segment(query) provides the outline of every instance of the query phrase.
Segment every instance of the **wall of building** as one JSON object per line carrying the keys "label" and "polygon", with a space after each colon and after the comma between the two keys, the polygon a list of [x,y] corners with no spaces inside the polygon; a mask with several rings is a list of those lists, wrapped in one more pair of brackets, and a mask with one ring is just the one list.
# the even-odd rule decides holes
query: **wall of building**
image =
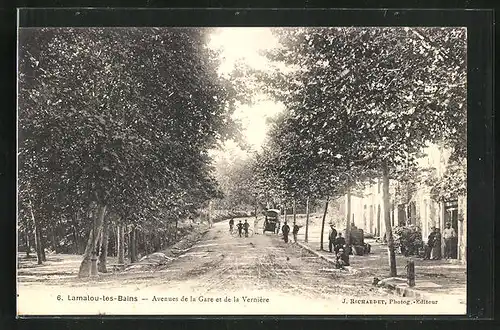
{"label": "wall of building", "polygon": [[[402,205],[403,198],[397,195],[398,182],[390,180],[391,223],[395,226],[401,221],[421,227],[423,241],[427,243],[427,238],[434,226],[443,230],[446,216],[445,203],[436,201],[431,198],[431,188],[423,183],[418,184],[411,194],[410,203],[414,204],[410,207],[406,204]],[[360,195],[351,197],[351,218],[358,228],[362,228],[365,232],[379,236],[383,236],[385,232],[384,209],[382,195],[382,186],[381,180],[374,184],[367,185]],[[430,167],[439,178],[445,171],[450,152],[439,146],[433,145],[425,150],[426,156],[418,160],[418,164],[422,169]],[[458,201],[458,224],[457,229],[458,243],[458,259],[466,260],[467,221],[466,212],[466,196],[461,196]],[[346,198],[344,195],[329,207],[330,220],[340,228],[345,228]],[[403,206],[398,213],[398,204]]]}

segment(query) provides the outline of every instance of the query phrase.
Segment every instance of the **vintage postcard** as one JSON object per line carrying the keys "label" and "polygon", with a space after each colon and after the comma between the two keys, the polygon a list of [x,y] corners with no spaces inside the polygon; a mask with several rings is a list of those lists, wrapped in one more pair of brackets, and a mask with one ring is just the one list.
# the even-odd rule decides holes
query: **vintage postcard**
{"label": "vintage postcard", "polygon": [[303,315],[466,314],[467,238],[466,190],[467,166],[467,28],[461,27],[230,27],[18,28],[18,190],[17,315]]}

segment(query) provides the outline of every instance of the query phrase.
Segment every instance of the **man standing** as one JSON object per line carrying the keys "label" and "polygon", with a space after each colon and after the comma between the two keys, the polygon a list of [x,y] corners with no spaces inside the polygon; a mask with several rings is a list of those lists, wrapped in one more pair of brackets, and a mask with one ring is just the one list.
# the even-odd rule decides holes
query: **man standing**
{"label": "man standing", "polygon": [[292,233],[293,235],[294,241],[296,244],[297,240],[297,235],[300,228],[295,222],[294,224]]}
{"label": "man standing", "polygon": [[285,221],[282,227],[283,236],[285,243],[288,243],[288,237],[290,229],[290,228],[287,223],[286,221]]}
{"label": "man standing", "polygon": [[230,225],[229,232],[231,233],[233,229],[234,225],[234,220],[232,216],[229,222],[229,227]]}
{"label": "man standing", "polygon": [[248,233],[249,227],[250,226],[246,219],[245,220],[245,224],[244,222],[243,226],[245,233],[245,237],[248,237]]}
{"label": "man standing", "polygon": [[333,250],[333,249],[337,235],[337,232],[335,228],[334,229],[334,224],[330,224],[329,239],[329,250],[330,254]]}
{"label": "man standing", "polygon": [[454,228],[451,227],[451,223],[447,222],[446,227],[443,231],[444,245],[445,245],[444,252],[444,259],[448,259],[452,257],[452,252],[453,240],[456,236],[456,232],[455,232]]}

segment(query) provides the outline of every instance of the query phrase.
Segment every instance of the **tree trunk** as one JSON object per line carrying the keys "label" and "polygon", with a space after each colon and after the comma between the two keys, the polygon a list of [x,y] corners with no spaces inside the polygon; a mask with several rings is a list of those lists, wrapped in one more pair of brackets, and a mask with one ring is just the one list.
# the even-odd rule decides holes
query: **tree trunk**
{"label": "tree trunk", "polygon": [[77,211],[74,217],[72,217],[73,223],[73,233],[75,245],[75,254],[80,254],[80,239],[79,235],[77,231],[78,221],[79,212]]}
{"label": "tree trunk", "polygon": [[285,201],[284,206],[284,222],[287,222],[287,206]]}
{"label": "tree trunk", "polygon": [[346,245],[350,247],[351,229],[351,191],[350,182],[348,179],[347,186],[347,192],[346,197],[347,201],[346,212],[346,230],[345,237]]}
{"label": "tree trunk", "polygon": [[293,211],[293,223],[295,226],[296,222],[296,201],[294,197],[293,202],[293,207],[292,205]]}
{"label": "tree trunk", "polygon": [[108,249],[109,229],[107,224],[104,224],[103,227],[102,236],[101,249],[99,257],[98,270],[99,272],[103,273],[107,273],[107,269],[106,265],[107,261]]}
{"label": "tree trunk", "polygon": [[305,232],[305,236],[304,240],[307,244],[308,240],[308,236],[309,218],[309,197],[307,197],[306,202],[306,219]]}
{"label": "tree trunk", "polygon": [[133,263],[137,262],[137,234],[135,226],[134,226],[131,231],[130,236],[130,255],[131,263]]}
{"label": "tree trunk", "polygon": [[102,244],[104,228],[105,226],[104,221],[103,224],[103,228],[99,233],[97,243],[96,253],[99,257]]}
{"label": "tree trunk", "polygon": [[43,260],[42,247],[40,233],[39,227],[36,220],[36,217],[34,216],[33,207],[31,200],[29,200],[29,204],[31,217],[32,219],[35,238],[35,248],[37,256],[37,264],[42,264]]}
{"label": "tree trunk", "polygon": [[30,240],[29,230],[27,227],[25,230],[26,247],[26,258],[29,258],[30,256],[30,251],[31,247]]}
{"label": "tree trunk", "polygon": [[75,226],[73,226],[73,233],[75,245],[75,254],[80,254],[79,237],[77,233],[77,231]]}
{"label": "tree trunk", "polygon": [[90,277],[91,258],[94,252],[96,252],[98,239],[102,231],[104,219],[106,212],[106,206],[100,205],[97,210],[94,214],[93,219],[93,227],[90,232],[89,236],[82,261],[80,266],[79,271],[78,277]]}
{"label": "tree trunk", "polygon": [[51,230],[51,238],[52,248],[54,252],[54,253],[58,253],[57,245],[56,241],[56,237],[55,228],[54,226]]}
{"label": "tree trunk", "polygon": [[117,225],[116,228],[114,240],[114,252],[113,256],[116,257],[118,257],[119,249],[119,242],[120,244],[119,233],[120,235],[119,228],[121,226]]}
{"label": "tree trunk", "polygon": [[118,256],[118,263],[120,264],[124,264],[124,255],[125,243],[124,245],[125,240],[124,233],[124,229],[123,225],[119,225],[118,228],[117,242]]}
{"label": "tree trunk", "polygon": [[176,217],[175,224],[175,228],[174,237],[174,241],[177,242],[177,238],[178,226],[178,220]]}
{"label": "tree trunk", "polygon": [[41,229],[38,229],[40,234],[39,237],[40,235],[40,243],[41,247],[42,261],[44,261],[45,263],[46,259],[45,247],[45,243],[44,241],[41,233]]}
{"label": "tree trunk", "polygon": [[390,269],[390,276],[393,277],[397,276],[396,259],[394,248],[394,243],[393,239],[391,222],[389,206],[390,202],[389,189],[389,172],[387,163],[384,161],[382,165],[383,177],[383,196],[384,214],[384,218],[386,230],[386,234],[388,250],[389,261]]}
{"label": "tree trunk", "polygon": [[329,201],[329,197],[327,197],[325,204],[323,216],[322,221],[321,233],[320,242],[320,250],[324,250],[323,244],[324,238],[323,240],[324,232],[325,223],[328,207]]}

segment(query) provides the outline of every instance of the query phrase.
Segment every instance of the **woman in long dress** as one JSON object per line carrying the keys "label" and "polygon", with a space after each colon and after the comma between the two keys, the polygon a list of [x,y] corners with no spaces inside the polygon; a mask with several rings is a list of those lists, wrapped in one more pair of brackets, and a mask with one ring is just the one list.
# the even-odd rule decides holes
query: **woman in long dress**
{"label": "woman in long dress", "polygon": [[436,232],[434,227],[432,227],[431,232],[428,237],[427,243],[425,246],[424,260],[429,260],[431,257],[431,252],[434,246],[435,242],[434,243],[435,234]]}
{"label": "woman in long dress", "polygon": [[431,251],[431,260],[440,260],[441,258],[441,233],[439,228],[436,228],[435,230],[434,241],[433,247]]}

